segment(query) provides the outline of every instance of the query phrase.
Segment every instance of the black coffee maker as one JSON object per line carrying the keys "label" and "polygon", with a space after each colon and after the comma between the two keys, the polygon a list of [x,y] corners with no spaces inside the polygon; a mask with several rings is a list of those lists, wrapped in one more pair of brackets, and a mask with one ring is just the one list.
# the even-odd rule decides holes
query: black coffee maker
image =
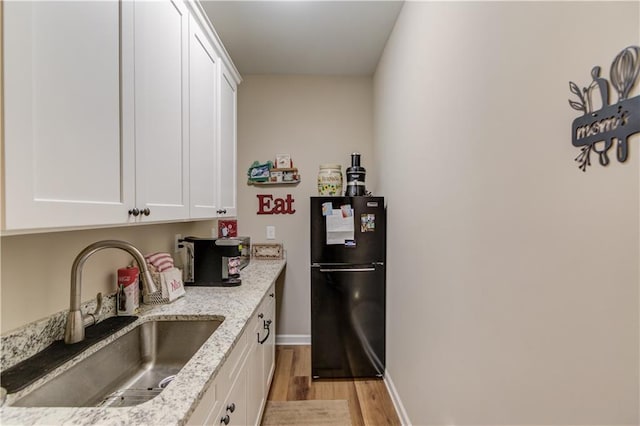
{"label": "black coffee maker", "polygon": [[366,195],[365,180],[366,172],[365,168],[360,166],[360,153],[353,153],[351,156],[351,167],[347,168],[346,172],[347,178],[347,184],[345,194],[345,196],[361,196]]}
{"label": "black coffee maker", "polygon": [[239,274],[239,259],[242,249],[242,241],[234,238],[209,238],[185,237],[184,243],[192,245],[192,252],[191,266],[193,274],[188,275],[193,278],[191,282],[185,280],[185,285],[198,286],[238,286],[242,283]]}

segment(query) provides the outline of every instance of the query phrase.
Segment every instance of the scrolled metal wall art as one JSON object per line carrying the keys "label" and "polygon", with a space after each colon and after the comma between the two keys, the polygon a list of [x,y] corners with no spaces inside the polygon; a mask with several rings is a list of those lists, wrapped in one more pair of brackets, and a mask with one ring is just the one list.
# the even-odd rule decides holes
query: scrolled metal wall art
{"label": "scrolled metal wall art", "polygon": [[[640,96],[628,98],[630,92],[637,81],[640,70],[640,46],[631,46],[624,49],[616,56],[611,65],[610,72],[610,82],[600,76],[601,69],[598,65],[591,70],[592,83],[587,87],[581,88],[573,82],[569,82],[570,91],[578,97],[578,101],[569,99],[569,103],[572,108],[584,112],[582,116],[574,120],[572,126],[572,144],[580,149],[580,153],[575,159],[579,164],[579,168],[584,172],[587,166],[591,165],[590,157],[592,151],[599,155],[599,162],[603,167],[609,164],[608,152],[615,142],[617,158],[619,162],[625,162],[628,156],[628,139],[631,135],[640,132]],[[615,104],[609,104],[609,83],[617,91],[618,99]],[[597,94],[599,92],[600,104],[597,103],[598,99]]]}

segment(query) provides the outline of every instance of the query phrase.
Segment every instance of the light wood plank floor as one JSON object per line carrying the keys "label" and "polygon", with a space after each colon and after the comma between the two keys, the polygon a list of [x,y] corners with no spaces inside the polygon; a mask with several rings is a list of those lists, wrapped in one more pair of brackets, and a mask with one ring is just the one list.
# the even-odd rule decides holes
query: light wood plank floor
{"label": "light wood plank floor", "polygon": [[376,426],[397,425],[401,424],[383,380],[364,379],[316,380],[311,380],[311,346],[276,346],[276,367],[268,399],[274,401],[311,400],[323,400],[344,399],[348,401],[353,426]]}

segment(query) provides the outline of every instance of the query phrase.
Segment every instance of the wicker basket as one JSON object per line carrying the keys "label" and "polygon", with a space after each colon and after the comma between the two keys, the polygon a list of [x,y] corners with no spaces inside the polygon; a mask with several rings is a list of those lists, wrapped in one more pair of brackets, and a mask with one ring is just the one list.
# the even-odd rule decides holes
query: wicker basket
{"label": "wicker basket", "polygon": [[151,272],[151,275],[156,286],[159,290],[153,293],[143,295],[143,303],[146,304],[151,305],[164,304],[169,303],[169,298],[162,298],[161,281],[160,274],[157,272]]}

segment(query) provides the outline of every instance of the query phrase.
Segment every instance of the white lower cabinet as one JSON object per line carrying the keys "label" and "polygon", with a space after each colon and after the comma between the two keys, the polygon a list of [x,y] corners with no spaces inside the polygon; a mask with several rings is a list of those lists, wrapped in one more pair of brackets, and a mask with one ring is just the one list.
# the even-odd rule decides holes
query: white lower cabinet
{"label": "white lower cabinet", "polygon": [[247,327],[229,356],[226,359],[214,381],[205,392],[198,406],[188,421],[186,425],[259,425],[261,420],[275,366],[275,290],[273,285],[249,322]]}
{"label": "white lower cabinet", "polygon": [[265,386],[265,394],[269,394],[268,393],[275,369],[275,343],[276,337],[275,333],[276,329],[276,304],[275,289],[273,285],[267,294],[265,309],[264,307],[265,314],[270,321],[270,326],[271,332],[264,342],[262,349],[262,361],[263,367],[262,371],[263,377],[262,381]]}

